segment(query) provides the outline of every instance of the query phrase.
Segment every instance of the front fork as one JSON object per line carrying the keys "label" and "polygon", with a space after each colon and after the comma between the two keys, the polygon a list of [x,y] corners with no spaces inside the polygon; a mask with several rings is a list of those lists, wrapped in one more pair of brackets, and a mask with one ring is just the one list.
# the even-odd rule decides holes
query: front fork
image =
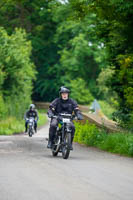
{"label": "front fork", "polygon": [[[62,129],[62,143],[61,141],[62,145],[66,146],[64,145],[66,145],[65,134],[65,126],[63,124]],[[71,142],[72,140],[72,132],[71,134]],[[70,130],[69,131],[70,133]],[[67,134],[67,133],[66,132],[66,134]]]}
{"label": "front fork", "polygon": [[63,142],[61,142],[63,146],[65,142],[65,128],[63,124],[62,129],[62,139],[61,137],[62,141]]}

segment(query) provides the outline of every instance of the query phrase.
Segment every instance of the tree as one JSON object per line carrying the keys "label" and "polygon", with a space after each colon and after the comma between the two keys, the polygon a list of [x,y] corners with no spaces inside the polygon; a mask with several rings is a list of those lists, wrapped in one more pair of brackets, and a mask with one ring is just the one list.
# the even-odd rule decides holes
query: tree
{"label": "tree", "polygon": [[[104,2],[95,0],[97,1],[93,2],[94,7],[93,8],[95,12],[96,12],[99,19],[98,32],[99,36],[103,38],[108,49],[110,62],[114,67],[115,65],[114,72],[115,70],[114,76],[113,76],[111,81],[112,89],[116,91],[118,95],[118,99],[119,105],[117,118],[121,118],[122,121],[126,121],[130,120],[130,113],[132,116],[133,108],[133,101],[132,103],[133,95],[133,83],[132,79],[133,71],[132,65],[133,61],[132,57],[133,53],[133,40],[132,36],[133,28],[132,24],[133,18],[132,11],[133,13],[133,2],[129,1],[123,1],[119,0],[115,1],[111,0]],[[107,11],[109,12],[105,12],[105,10]]]}
{"label": "tree", "polygon": [[72,19],[72,11],[71,6],[72,5],[68,4],[61,7],[60,7],[53,12],[55,12],[54,16],[56,16],[55,19],[56,23],[58,24],[55,36],[55,41],[59,48],[58,52],[60,56],[60,64],[62,69],[62,73],[64,76],[64,84],[68,84],[71,80],[79,78],[83,79],[92,94],[97,97],[98,91],[98,89],[96,85],[96,80],[101,69],[102,68],[106,66],[106,57],[104,45],[95,35],[94,28],[94,22],[96,17],[97,16],[93,14],[89,14],[81,21],[83,22],[76,20],[78,21]]}
{"label": "tree", "polygon": [[133,112],[133,80],[132,82],[133,76],[132,58],[133,52],[133,39],[132,35],[133,29],[133,1],[111,0],[104,1],[100,0],[91,0],[93,1],[85,0],[80,1],[76,0],[69,0],[73,9],[73,13],[75,13],[74,17],[83,21],[86,16],[89,12],[96,14],[95,27],[95,33],[99,39],[102,39],[108,53],[108,57],[109,65],[114,67],[114,74],[111,79],[110,84],[112,88],[117,94],[119,104],[118,111],[116,114],[119,119],[125,122],[129,120],[129,122]]}
{"label": "tree", "polygon": [[15,27],[17,27],[25,29],[27,33],[27,38],[31,41],[32,47],[32,57],[31,55],[32,60],[37,67],[38,74],[37,75],[37,79],[34,83],[34,92],[33,97],[35,100],[39,100],[50,101],[57,93],[57,88],[60,83],[56,85],[57,81],[55,80],[59,80],[59,77],[56,77],[56,71],[58,68],[56,64],[58,61],[57,47],[53,41],[53,39],[56,27],[56,23],[53,20],[52,12],[51,12],[49,4],[53,7],[57,4],[62,5],[58,1],[54,1],[48,0],[49,1],[39,0],[35,0],[28,2],[28,4],[26,0],[18,1],[20,0],[2,0],[0,4],[1,4],[0,11],[0,25],[4,27],[10,35],[14,32]]}
{"label": "tree", "polygon": [[14,33],[12,35],[8,35],[6,31],[2,28],[0,28],[0,70],[1,78],[0,82],[1,94],[1,100],[2,104],[6,103],[6,107],[8,110],[8,114],[14,115],[20,117],[18,116],[22,116],[27,106],[31,101],[32,85],[32,80],[35,79],[35,75],[36,73],[34,64],[32,63],[30,59],[31,53],[31,44],[26,38],[26,32],[20,29],[16,29]]}
{"label": "tree", "polygon": [[80,78],[78,78],[74,80],[71,80],[69,85],[67,86],[71,88],[71,97],[76,100],[77,100],[77,102],[83,105],[84,104],[90,104],[94,99],[91,93],[90,92],[89,88],[86,87],[86,84],[84,80]]}
{"label": "tree", "polygon": [[[58,95],[58,89],[61,85],[68,84],[71,80],[79,78],[83,79],[85,82],[85,87],[89,89],[92,94],[97,97],[98,91],[96,84],[96,80],[101,69],[106,66],[106,59],[105,47],[103,41],[98,39],[95,33],[95,28],[96,14],[86,12],[88,9],[87,1],[69,1],[63,4],[56,0],[50,0],[46,1],[42,0],[35,0],[31,1],[27,4],[26,0],[13,0],[15,1],[7,0],[1,0],[2,5],[0,8],[0,24],[6,29],[9,34],[13,33],[15,27],[21,27],[26,30],[28,40],[30,40],[32,45],[32,60],[37,67],[38,72],[36,81],[34,83],[34,89],[32,97],[34,100],[43,101],[50,101]],[[82,16],[82,11],[84,12]]]}

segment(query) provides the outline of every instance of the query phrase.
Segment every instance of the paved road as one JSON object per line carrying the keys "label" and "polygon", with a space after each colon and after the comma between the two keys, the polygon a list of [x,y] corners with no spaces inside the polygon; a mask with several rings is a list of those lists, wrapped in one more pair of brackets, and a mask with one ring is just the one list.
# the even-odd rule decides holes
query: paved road
{"label": "paved road", "polygon": [[48,133],[48,125],[47,125],[31,138],[26,135],[14,136],[0,136],[0,200],[133,200],[133,159],[121,157],[97,150],[98,149],[84,147],[74,143],[74,150],[71,154],[69,159],[67,160],[62,159],[61,155],[55,158],[51,154],[50,150],[46,149],[47,142],[45,139]]}

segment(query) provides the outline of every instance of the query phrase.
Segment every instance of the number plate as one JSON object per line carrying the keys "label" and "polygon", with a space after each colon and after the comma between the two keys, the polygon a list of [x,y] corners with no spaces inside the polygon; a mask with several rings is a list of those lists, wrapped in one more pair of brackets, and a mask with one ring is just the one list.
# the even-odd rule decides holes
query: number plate
{"label": "number plate", "polygon": [[70,123],[70,119],[64,118],[63,117],[63,121],[62,119],[63,123]]}

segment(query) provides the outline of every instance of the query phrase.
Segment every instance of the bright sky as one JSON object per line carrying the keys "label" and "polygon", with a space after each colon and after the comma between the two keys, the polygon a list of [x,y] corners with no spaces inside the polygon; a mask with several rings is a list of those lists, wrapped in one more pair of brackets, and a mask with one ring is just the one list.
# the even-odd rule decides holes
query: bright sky
{"label": "bright sky", "polygon": [[67,0],[57,0],[63,4],[67,3],[69,1]]}

